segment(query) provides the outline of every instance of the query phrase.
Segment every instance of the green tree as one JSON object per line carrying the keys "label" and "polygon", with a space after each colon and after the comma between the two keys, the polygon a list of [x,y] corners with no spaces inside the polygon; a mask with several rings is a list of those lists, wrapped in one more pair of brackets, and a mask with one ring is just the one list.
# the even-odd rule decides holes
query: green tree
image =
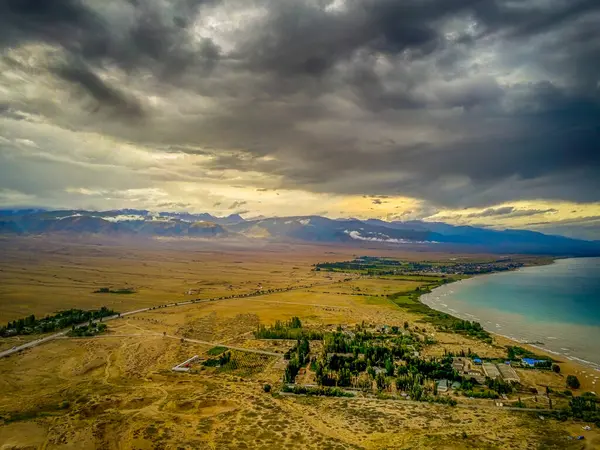
{"label": "green tree", "polygon": [[568,375],[566,381],[566,386],[571,389],[578,389],[580,386],[580,382],[576,376],[572,375]]}
{"label": "green tree", "polygon": [[414,384],[411,389],[410,391],[410,395],[411,399],[416,401],[420,401],[423,395],[423,389],[421,385],[419,384]]}
{"label": "green tree", "polygon": [[391,359],[387,359],[385,363],[385,365],[386,375],[389,376],[393,377],[394,375],[394,365],[392,360]]}
{"label": "green tree", "polygon": [[557,364],[553,364],[552,367],[553,372],[558,373],[560,373],[560,366]]}
{"label": "green tree", "polygon": [[375,378],[376,374],[376,373],[373,367],[369,363],[367,367],[367,373],[372,377],[370,378]]}
{"label": "green tree", "polygon": [[351,373],[348,369],[344,368],[343,368],[339,371],[338,384],[340,386],[350,386],[351,382]]}
{"label": "green tree", "polygon": [[382,373],[378,373],[376,377],[376,381],[377,387],[379,390],[383,390],[387,388],[387,383],[385,377]]}

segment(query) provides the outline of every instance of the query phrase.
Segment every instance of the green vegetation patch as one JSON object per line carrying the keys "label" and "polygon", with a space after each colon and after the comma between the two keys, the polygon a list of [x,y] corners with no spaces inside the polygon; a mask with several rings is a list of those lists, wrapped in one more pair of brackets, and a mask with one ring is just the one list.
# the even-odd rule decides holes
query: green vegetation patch
{"label": "green vegetation patch", "polygon": [[594,423],[598,427],[600,427],[600,399],[593,393],[585,393],[580,396],[572,397],[567,408],[554,411],[551,415],[560,420],[565,420],[571,417],[590,423]]}
{"label": "green vegetation patch", "polygon": [[201,364],[205,367],[214,367],[217,373],[228,373],[240,376],[250,376],[262,372],[271,361],[273,357],[266,355],[249,352],[231,350],[222,353],[218,356],[207,360]]}
{"label": "green vegetation patch", "polygon": [[135,289],[131,288],[112,289],[107,287],[103,287],[95,291],[93,291],[93,293],[106,294],[132,294],[136,293]]}
{"label": "green vegetation patch", "polygon": [[37,407],[29,410],[14,412],[9,412],[5,414],[0,414],[0,424],[5,425],[10,423],[33,420],[42,417],[52,416],[58,414],[62,411],[67,410],[70,406],[69,402],[65,401],[55,404],[49,404]]}
{"label": "green vegetation patch", "polygon": [[217,358],[211,358],[203,362],[202,363],[203,366],[210,367],[218,367],[223,366],[230,362],[231,360],[231,352],[227,352],[219,354],[221,355]]}
{"label": "green vegetation patch", "polygon": [[89,337],[97,335],[106,332],[107,328],[106,324],[100,323],[91,322],[87,325],[77,327],[73,325],[72,329],[67,333],[68,336],[73,337]]}
{"label": "green vegetation patch", "polygon": [[325,387],[321,386],[317,387],[310,387],[295,385],[291,386],[287,385],[282,386],[282,392],[295,394],[302,395],[325,396],[338,397],[353,397],[356,395],[354,394],[335,387]]}
{"label": "green vegetation patch", "polygon": [[315,265],[315,271],[344,272],[352,272],[374,276],[386,276],[395,275],[418,274],[422,276],[443,274],[462,275],[472,275],[512,270],[522,267],[524,263],[506,259],[491,261],[457,261],[447,262],[425,261],[420,262],[396,260],[388,258],[363,256],[350,261],[319,263]]}
{"label": "green vegetation patch", "polygon": [[220,346],[216,346],[207,351],[207,354],[211,356],[216,356],[221,354],[228,350],[226,349],[228,348]]}
{"label": "green vegetation patch", "polygon": [[539,355],[527,349],[517,346],[507,346],[507,358],[510,360],[517,360],[527,358],[535,360],[535,367],[543,369],[551,369],[552,365],[553,359],[545,355]]}
{"label": "green vegetation patch", "polygon": [[298,343],[283,356],[289,361],[284,373],[284,381],[288,383],[294,383],[297,375],[301,367],[303,367],[308,361],[308,356],[310,352],[310,347],[309,342],[305,337],[297,342]]}
{"label": "green vegetation patch", "polygon": [[[492,338],[491,334],[484,330],[482,326],[477,322],[466,321],[455,317],[449,314],[437,311],[422,303],[419,299],[421,295],[431,292],[432,287],[438,287],[437,286],[428,286],[425,288],[418,288],[410,292],[402,292],[389,295],[388,298],[398,306],[408,310],[416,314],[423,316],[422,322],[430,323],[437,327],[439,331],[451,331],[470,336],[488,343],[492,343]],[[449,279],[445,279],[444,283],[448,282]]]}
{"label": "green vegetation patch", "polygon": [[105,307],[103,307],[98,310],[92,310],[86,311],[78,309],[74,309],[57,312],[54,316],[49,316],[39,319],[33,315],[10,322],[5,326],[0,327],[0,337],[5,337],[21,335],[38,334],[51,332],[94,320],[100,320],[103,318],[117,315],[118,313]]}
{"label": "green vegetation patch", "polygon": [[270,327],[260,325],[254,333],[255,339],[292,339],[296,340],[304,338],[311,340],[319,340],[323,338],[323,333],[317,330],[303,329],[301,321],[298,317],[292,317],[289,321],[285,322],[280,321],[276,321],[274,325]]}

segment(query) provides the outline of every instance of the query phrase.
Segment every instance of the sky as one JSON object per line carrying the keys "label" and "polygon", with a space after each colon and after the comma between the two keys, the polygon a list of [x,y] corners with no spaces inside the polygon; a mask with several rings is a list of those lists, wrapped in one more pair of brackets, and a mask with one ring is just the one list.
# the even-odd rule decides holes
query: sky
{"label": "sky", "polygon": [[499,228],[524,228],[588,239],[600,239],[600,1],[593,0],[0,0],[0,207],[28,207],[102,209],[134,208],[259,216],[317,215],[395,220],[433,220]]}

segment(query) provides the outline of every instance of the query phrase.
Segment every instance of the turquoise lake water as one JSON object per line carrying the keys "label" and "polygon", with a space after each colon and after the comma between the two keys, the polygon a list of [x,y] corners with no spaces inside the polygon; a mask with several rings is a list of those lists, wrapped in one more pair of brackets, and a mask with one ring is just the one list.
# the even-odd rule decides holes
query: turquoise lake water
{"label": "turquoise lake water", "polygon": [[489,331],[524,342],[534,343],[541,348],[584,363],[600,370],[600,258],[559,259],[552,265],[525,268],[515,271],[480,276],[443,286],[422,297],[422,301],[433,308],[465,319],[478,321]]}

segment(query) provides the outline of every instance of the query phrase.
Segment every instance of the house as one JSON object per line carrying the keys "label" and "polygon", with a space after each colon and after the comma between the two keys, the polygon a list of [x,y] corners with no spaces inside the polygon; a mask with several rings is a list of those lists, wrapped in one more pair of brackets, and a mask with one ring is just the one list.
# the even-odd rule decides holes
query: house
{"label": "house", "polygon": [[455,357],[454,359],[453,357],[452,368],[455,370],[460,374],[465,374],[469,372],[471,368],[471,366],[470,361],[466,358],[459,357]]}
{"label": "house", "polygon": [[461,387],[461,383],[457,381],[456,381],[452,383],[451,388],[454,390],[459,389]]}
{"label": "house", "polygon": [[473,361],[474,364],[480,365],[482,364],[482,360],[479,358],[474,358]]}
{"label": "house", "polygon": [[465,370],[465,361],[461,358],[454,358],[452,364],[452,366],[453,370],[458,371],[456,372],[463,373]]}
{"label": "house", "polygon": [[541,362],[541,361],[536,359],[530,358],[522,358],[522,360],[521,361],[524,366],[531,367],[535,367],[535,365],[537,362]]}
{"label": "house", "polygon": [[474,371],[469,371],[468,374],[464,375],[464,377],[470,380],[470,379],[474,379],[478,384],[484,384],[485,382],[485,378],[480,372]]}
{"label": "house", "polygon": [[490,378],[493,379],[500,377],[500,372],[498,368],[495,364],[487,362],[482,364],[482,367],[485,375]]}
{"label": "house", "polygon": [[442,380],[436,380],[436,383],[438,392],[447,392],[449,389],[449,384],[448,380],[444,379],[440,379]]}
{"label": "house", "polygon": [[497,367],[503,379],[504,380],[508,382],[514,382],[518,383],[520,382],[520,378],[517,374],[515,370],[509,365],[503,364],[505,365],[499,364]]}

